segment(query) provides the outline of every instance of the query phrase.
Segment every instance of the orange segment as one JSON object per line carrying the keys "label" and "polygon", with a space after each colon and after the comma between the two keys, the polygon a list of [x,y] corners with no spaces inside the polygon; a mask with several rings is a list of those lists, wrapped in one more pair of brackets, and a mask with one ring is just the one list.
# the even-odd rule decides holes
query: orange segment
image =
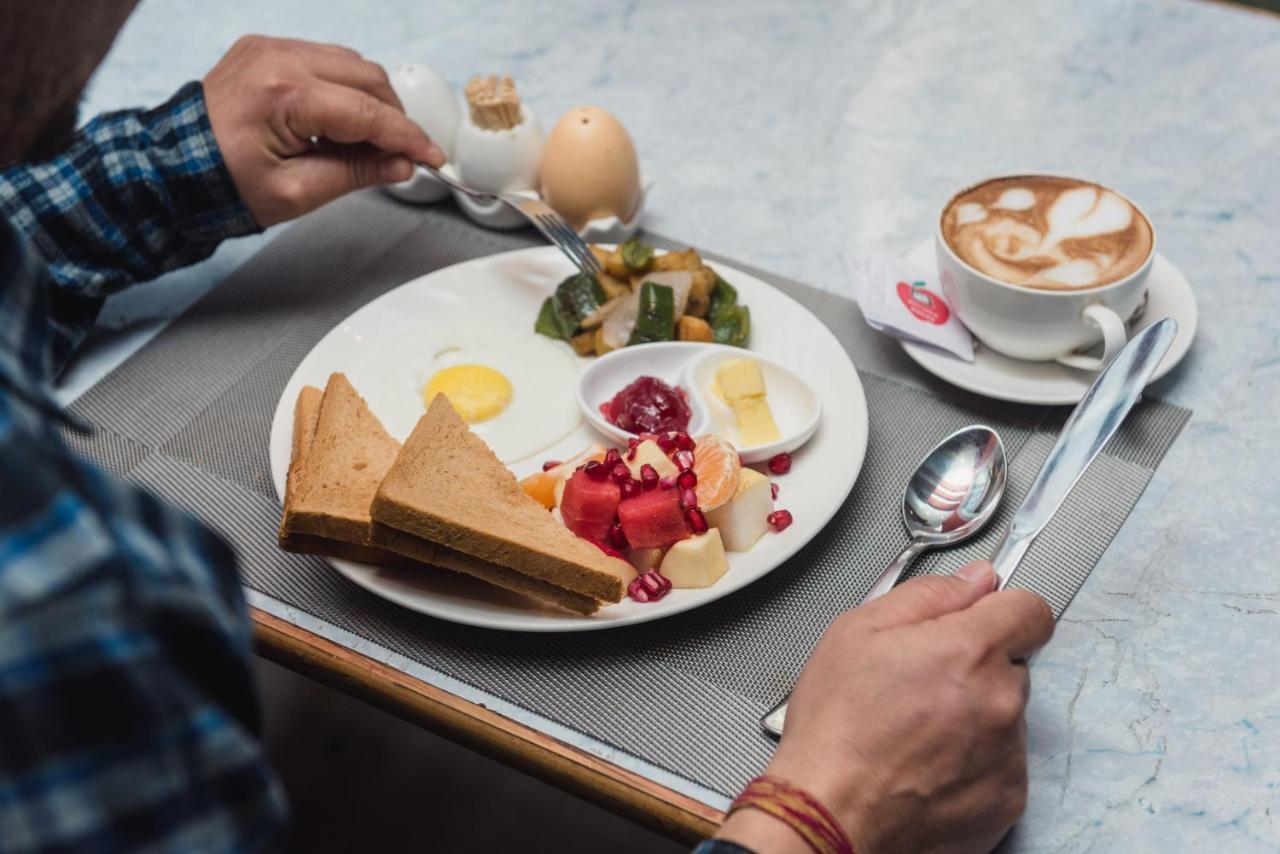
{"label": "orange segment", "polygon": [[720,437],[710,434],[697,437],[694,452],[694,471],[697,476],[696,491],[699,507],[704,513],[716,509],[729,501],[736,494],[740,473],[741,463],[737,452],[731,443]]}
{"label": "orange segment", "polygon": [[603,460],[606,451],[599,445],[593,444],[579,455],[560,464],[561,465],[545,471],[534,472],[520,481],[520,485],[525,493],[548,509],[555,507],[555,486],[562,476],[566,476],[579,466],[591,459]]}

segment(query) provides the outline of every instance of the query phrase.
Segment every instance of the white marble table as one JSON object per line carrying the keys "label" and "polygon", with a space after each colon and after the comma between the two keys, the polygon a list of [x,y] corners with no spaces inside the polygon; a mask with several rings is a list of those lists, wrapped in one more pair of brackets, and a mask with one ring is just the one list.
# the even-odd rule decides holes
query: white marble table
{"label": "white marble table", "polygon": [[[1159,396],[1194,409],[1194,418],[1036,663],[1029,721],[1032,783],[1029,809],[1007,845],[1017,851],[1174,850],[1275,851],[1280,844],[1280,568],[1272,535],[1280,488],[1280,18],[1193,0],[1030,3],[816,2],[565,2],[544,4],[223,0],[220,4],[172,0],[142,4],[90,89],[87,111],[159,101],[181,82],[200,75],[240,33],[260,32],[342,42],[382,61],[426,60],[459,84],[475,71],[508,71],[547,118],[581,102],[606,105],[630,127],[655,186],[647,221],[657,231],[846,294],[849,263],[872,250],[904,252],[926,235],[933,210],[959,181],[1028,166],[1095,176],[1138,198],[1158,226],[1162,250],[1191,278],[1201,306],[1200,336],[1185,364],[1156,388]],[[225,246],[210,262],[113,300],[104,315],[104,330],[62,390],[69,400],[262,244],[261,236]]]}

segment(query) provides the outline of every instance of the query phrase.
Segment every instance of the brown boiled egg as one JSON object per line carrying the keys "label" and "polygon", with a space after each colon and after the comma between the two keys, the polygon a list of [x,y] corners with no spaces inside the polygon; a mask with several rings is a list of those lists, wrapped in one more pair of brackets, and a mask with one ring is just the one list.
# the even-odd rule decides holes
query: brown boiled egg
{"label": "brown boiled egg", "polygon": [[641,197],[641,182],[635,147],[626,129],[609,113],[597,107],[579,107],[570,111],[557,122],[544,143],[540,167],[541,196],[576,229],[581,229],[590,220],[614,215],[624,222],[631,221]]}

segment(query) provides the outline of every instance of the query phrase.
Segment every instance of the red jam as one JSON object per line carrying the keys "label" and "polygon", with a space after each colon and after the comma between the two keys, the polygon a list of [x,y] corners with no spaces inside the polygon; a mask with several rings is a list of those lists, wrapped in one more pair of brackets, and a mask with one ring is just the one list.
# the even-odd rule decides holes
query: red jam
{"label": "red jam", "polygon": [[691,412],[683,389],[669,385],[660,379],[649,376],[642,376],[618,392],[612,400],[601,405],[601,414],[612,424],[631,433],[661,433],[686,430],[691,417]]}

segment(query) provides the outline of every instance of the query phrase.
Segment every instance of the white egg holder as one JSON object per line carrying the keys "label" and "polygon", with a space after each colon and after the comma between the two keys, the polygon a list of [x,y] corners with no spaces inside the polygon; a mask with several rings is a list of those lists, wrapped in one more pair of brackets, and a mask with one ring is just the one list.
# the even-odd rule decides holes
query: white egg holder
{"label": "white egg holder", "polygon": [[[464,97],[454,94],[436,72],[422,64],[403,64],[390,73],[392,85],[404,105],[407,115],[424,128],[449,157],[441,172],[482,192],[497,192],[540,200],[537,188],[539,166],[545,135],[535,112],[528,104],[521,104],[521,122],[510,130],[482,129],[471,121]],[[395,198],[411,204],[439,203],[451,194],[465,215],[483,227],[504,231],[528,225],[528,219],[499,200],[480,201],[446,186],[420,166],[409,180],[385,188]],[[650,187],[641,175],[640,195],[630,221],[613,216],[590,220],[578,232],[589,242],[623,242],[636,233]]]}
{"label": "white egg holder", "polygon": [[[496,230],[509,230],[529,225],[527,219],[497,199],[483,202],[449,188],[420,167],[414,177],[405,182],[387,187],[387,192],[399,200],[415,204],[431,204],[442,200],[451,195],[466,216],[481,226]],[[579,232],[585,241],[599,243],[621,243],[633,236],[638,229],[650,185],[642,178],[640,195],[635,212],[629,222],[613,216],[589,220]],[[537,190],[508,190],[511,195],[534,199],[542,198]],[[457,167],[450,161],[440,171],[448,176],[462,181]]]}

